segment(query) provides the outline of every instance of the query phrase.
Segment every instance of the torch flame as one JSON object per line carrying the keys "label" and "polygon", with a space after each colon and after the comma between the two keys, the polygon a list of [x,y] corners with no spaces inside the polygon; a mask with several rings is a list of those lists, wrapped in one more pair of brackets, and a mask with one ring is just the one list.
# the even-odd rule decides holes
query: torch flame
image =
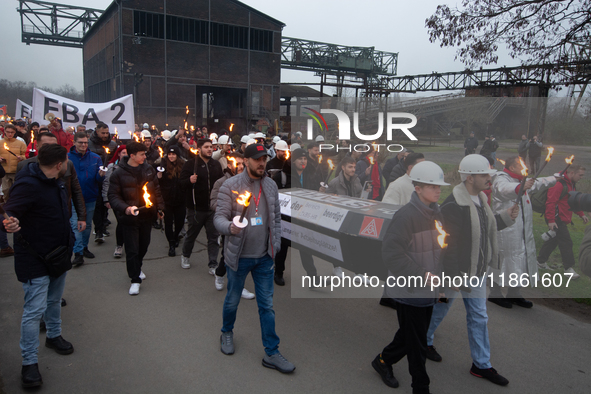
{"label": "torch flame", "polygon": [[545,161],[548,162],[550,161],[554,151],[554,148],[552,147],[548,147],[548,153],[546,158]]}
{"label": "torch flame", "polygon": [[194,131],[195,129],[195,128],[192,124],[190,127],[191,131]]}
{"label": "torch flame", "polygon": [[190,152],[194,154],[195,155],[197,155],[199,152],[199,150],[194,148],[190,148]]}
{"label": "torch flame", "polygon": [[7,144],[6,143],[5,141],[4,143],[4,149],[8,151],[10,151],[10,150]]}
{"label": "torch flame", "polygon": [[524,177],[528,175],[528,169],[525,163],[521,157],[519,157],[519,161],[522,167],[522,170],[520,171],[522,176],[524,176]]}
{"label": "torch flame", "polygon": [[234,125],[232,122],[229,128],[230,133],[233,129]]}
{"label": "torch flame", "polygon": [[449,245],[445,242],[445,238],[448,234],[444,231],[440,222],[436,220],[435,221],[435,226],[440,235],[438,236],[437,237],[437,241],[441,248],[443,249],[447,247]]}
{"label": "torch flame", "polygon": [[152,125],[152,130],[155,130],[155,125]]}
{"label": "torch flame", "polygon": [[505,165],[506,164],[504,160],[500,159],[497,158],[497,162],[498,161],[503,165]]}
{"label": "torch flame", "polygon": [[290,156],[290,150],[286,150],[285,153],[286,151],[286,159],[284,160],[289,160]]}
{"label": "torch flame", "polygon": [[235,157],[228,157],[227,159],[228,161],[233,163],[233,166],[236,170],[237,166],[237,161]]}
{"label": "torch flame", "polygon": [[374,158],[373,156],[369,156],[369,160],[371,164],[372,165],[376,164],[374,162]]}
{"label": "torch flame", "polygon": [[186,120],[184,123],[184,129],[187,130],[188,130],[188,123]]}
{"label": "torch flame", "polygon": [[106,153],[109,154],[110,154],[110,151],[108,147],[106,147],[104,148]]}
{"label": "torch flame", "polygon": [[118,136],[118,132],[116,127],[115,130],[114,135],[116,139]]}
{"label": "torch flame", "polygon": [[189,113],[189,109],[187,104],[186,109],[186,115],[190,114]]}
{"label": "torch flame", "polygon": [[569,164],[567,165],[572,165],[574,159],[574,155],[570,155],[572,156],[569,158],[565,158],[565,163]]}
{"label": "torch flame", "polygon": [[321,163],[323,159],[323,157],[324,156],[320,155],[318,157],[318,163]]}
{"label": "torch flame", "polygon": [[329,158],[327,161],[327,162],[329,166],[330,170],[334,170],[335,166],[332,160],[332,159]]}
{"label": "torch flame", "polygon": [[236,202],[240,205],[247,207],[249,206],[250,202],[251,193],[247,191],[246,190],[244,194],[240,194],[237,192],[233,190],[232,192],[236,194],[239,194],[239,197],[236,200]]}
{"label": "torch flame", "polygon": [[135,141],[139,143],[140,142],[139,137],[135,134],[133,134],[133,139],[134,137]]}
{"label": "torch flame", "polygon": [[147,184],[149,183],[146,183],[143,187],[144,194],[143,195],[143,196],[145,203],[146,208],[149,208],[153,206],[153,204],[150,200],[150,196],[151,197],[147,190]]}
{"label": "torch flame", "polygon": [[157,147],[159,151],[160,158],[162,158],[164,153],[162,148],[159,146]]}

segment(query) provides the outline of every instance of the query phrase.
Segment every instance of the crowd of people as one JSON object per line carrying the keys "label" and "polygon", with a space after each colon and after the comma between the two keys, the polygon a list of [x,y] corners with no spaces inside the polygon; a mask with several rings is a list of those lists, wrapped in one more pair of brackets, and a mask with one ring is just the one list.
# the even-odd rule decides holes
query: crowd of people
{"label": "crowd of people", "polygon": [[[124,140],[101,122],[91,131],[82,126],[64,132],[60,119],[47,113],[47,126],[4,124],[0,148],[3,201],[6,214],[0,234],[0,256],[14,255],[17,278],[23,285],[25,300],[21,331],[22,383],[25,388],[42,385],[37,358],[41,317],[46,327],[46,345],[60,354],[71,354],[75,347],[61,336],[60,308],[67,270],[95,257],[90,248],[91,231],[96,245],[108,242],[111,209],[116,220],[114,258],[125,258],[130,283],[129,295],[138,295],[144,279],[143,260],[150,246],[153,228],[164,228],[170,258],[178,255],[181,269],[191,269],[194,244],[203,227],[207,238],[207,269],[217,290],[228,289],[223,306],[220,351],[227,355],[235,353],[233,330],[240,298],[257,300],[265,356],[261,364],[287,374],[296,369],[279,351],[273,307],[274,286],[285,286],[285,262],[291,241],[282,237],[278,192],[282,189],[301,188],[332,194],[380,201],[401,207],[394,216],[382,245],[382,257],[389,276],[420,276],[430,285],[442,274],[480,276],[493,272],[492,280],[469,286],[431,290],[386,286],[380,304],[397,310],[399,328],[393,339],[371,363],[388,387],[399,386],[391,367],[407,355],[414,393],[428,393],[430,381],[426,369],[426,359],[440,362],[443,358],[434,347],[435,331],[459,294],[464,301],[472,360],[471,374],[503,386],[510,383],[491,366],[487,324],[487,301],[505,308],[534,306],[522,295],[520,286],[509,286],[506,278],[512,274],[537,275],[538,269],[557,270],[547,264],[551,252],[559,246],[565,272],[578,279],[568,225],[572,219],[567,196],[586,172],[582,166],[572,165],[562,174],[523,181],[522,162],[517,154],[506,158],[502,172],[495,169],[495,157],[498,144],[493,136],[487,137],[480,155],[475,153],[478,143],[472,134],[465,142],[466,155],[459,164],[460,182],[440,205],[441,186],[447,185],[442,169],[422,153],[403,149],[387,160],[369,143],[364,153],[351,148],[348,141],[340,141],[331,149],[325,149],[323,135],[305,143],[300,132],[270,140],[260,131],[232,138],[228,132],[208,133],[208,129],[161,131],[144,123]],[[554,236],[548,238],[537,257],[534,243],[531,196],[545,192],[545,218]],[[301,263],[308,276],[318,276],[312,252],[300,250]],[[448,235],[447,248],[436,242],[440,226]],[[254,280],[254,293],[243,287],[249,272]],[[251,204],[245,212],[239,201],[248,192]],[[542,146],[534,139],[527,142],[529,151]],[[342,267],[334,266],[333,276],[346,275]],[[9,244],[7,233],[14,233],[14,250]],[[575,212],[586,224],[588,219],[582,210]],[[530,166],[540,165],[530,156]]]}

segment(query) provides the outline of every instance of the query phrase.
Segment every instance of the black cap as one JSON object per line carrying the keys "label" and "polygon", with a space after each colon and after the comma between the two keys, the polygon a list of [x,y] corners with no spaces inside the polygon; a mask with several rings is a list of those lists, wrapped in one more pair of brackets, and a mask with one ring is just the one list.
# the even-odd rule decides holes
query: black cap
{"label": "black cap", "polygon": [[262,144],[252,144],[247,147],[246,147],[244,155],[245,158],[250,158],[257,159],[263,156],[267,156],[268,154],[266,149],[265,148]]}
{"label": "black cap", "polygon": [[297,148],[291,152],[291,159],[292,161],[306,156],[306,154],[304,150],[300,148]]}
{"label": "black cap", "polygon": [[167,155],[169,153],[174,153],[178,156],[181,156],[179,147],[176,145],[172,145],[174,146],[170,146],[167,151]]}

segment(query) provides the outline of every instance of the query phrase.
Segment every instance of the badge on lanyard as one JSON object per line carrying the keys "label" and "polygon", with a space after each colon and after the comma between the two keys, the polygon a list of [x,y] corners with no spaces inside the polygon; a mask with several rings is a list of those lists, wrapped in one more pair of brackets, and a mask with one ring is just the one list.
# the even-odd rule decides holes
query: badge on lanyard
{"label": "badge on lanyard", "polygon": [[253,217],[249,220],[251,221],[251,226],[261,226],[263,225],[263,221],[262,217]]}

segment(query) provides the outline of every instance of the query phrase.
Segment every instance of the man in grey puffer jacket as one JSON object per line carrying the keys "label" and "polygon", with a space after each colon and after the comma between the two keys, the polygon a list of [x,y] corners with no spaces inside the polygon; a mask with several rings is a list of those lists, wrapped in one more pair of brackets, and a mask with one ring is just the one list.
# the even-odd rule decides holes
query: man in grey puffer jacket
{"label": "man in grey puffer jacket", "polygon": [[[224,248],[224,255],[228,278],[227,294],[223,305],[223,323],[221,339],[221,352],[228,355],[234,354],[233,331],[237,309],[246,277],[251,273],[255,286],[255,292],[260,318],[263,345],[266,353],[262,362],[265,367],[276,369],[283,373],[292,372],[296,367],[284,358],[278,351],[279,339],[275,331],[275,315],[272,305],[273,293],[274,263],[273,259],[281,246],[281,218],[277,187],[274,181],[265,176],[265,170],[267,151],[262,144],[250,144],[245,151],[245,171],[225,181],[219,190],[217,208],[214,218],[215,228],[225,237]],[[240,216],[243,209],[236,201],[238,194],[251,193],[252,197],[244,218],[245,226],[238,226],[232,221],[236,216]]]}

